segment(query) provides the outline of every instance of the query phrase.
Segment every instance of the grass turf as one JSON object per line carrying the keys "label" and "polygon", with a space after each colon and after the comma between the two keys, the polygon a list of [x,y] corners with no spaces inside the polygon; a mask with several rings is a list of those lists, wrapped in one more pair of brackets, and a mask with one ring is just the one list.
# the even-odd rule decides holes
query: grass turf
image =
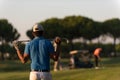
{"label": "grass turf", "polygon": [[[87,69],[75,69],[71,70],[65,69],[62,71],[55,72],[51,71],[53,78],[53,80],[120,80],[120,58],[118,57],[116,58],[104,58],[102,61],[102,65],[103,63],[102,67],[105,66],[103,67],[105,68],[101,68],[97,70],[93,68]],[[29,63],[28,63],[24,65],[18,61],[2,61],[4,62],[0,62],[0,80],[29,80]],[[63,64],[65,61],[65,64],[67,60],[62,60]]]}

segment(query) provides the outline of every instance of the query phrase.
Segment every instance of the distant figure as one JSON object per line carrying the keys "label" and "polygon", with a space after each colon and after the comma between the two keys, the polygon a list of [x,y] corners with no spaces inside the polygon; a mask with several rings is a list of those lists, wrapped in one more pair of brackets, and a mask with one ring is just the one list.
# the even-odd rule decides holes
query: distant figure
{"label": "distant figure", "polygon": [[101,58],[100,59],[100,54],[102,50],[102,48],[96,48],[94,52],[95,64],[95,69],[96,69],[100,68],[98,67],[99,61]]}
{"label": "distant figure", "polygon": [[[89,51],[85,50],[72,50],[74,51],[70,51],[70,57],[71,55],[70,60],[70,61],[69,65],[70,69],[77,68],[92,68],[93,66],[93,65],[90,60],[89,55]],[[80,56],[81,59],[79,59]]]}
{"label": "distant figure", "polygon": [[61,38],[60,37],[56,37],[54,40],[53,44],[54,48],[54,50],[58,56],[56,61],[54,61],[54,71],[62,70],[62,66],[60,61],[61,57],[60,58],[61,48]]}

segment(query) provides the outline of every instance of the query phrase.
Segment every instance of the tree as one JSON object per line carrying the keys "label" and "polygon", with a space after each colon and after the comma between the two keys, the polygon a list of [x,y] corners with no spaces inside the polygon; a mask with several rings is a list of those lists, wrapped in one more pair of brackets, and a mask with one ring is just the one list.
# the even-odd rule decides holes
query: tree
{"label": "tree", "polygon": [[31,39],[35,38],[34,37],[32,34],[32,29],[28,30],[26,33],[27,37],[29,37]]}
{"label": "tree", "polygon": [[[44,36],[49,39],[51,39],[52,37],[52,39],[56,37],[57,36],[61,36],[62,32],[63,33],[61,29],[63,29],[60,23],[62,21],[60,19],[54,18],[50,18],[52,19],[48,19],[42,22],[38,22],[44,27]],[[31,39],[33,39],[32,30],[31,28],[30,30],[28,30],[26,34],[27,34],[27,36]]]}
{"label": "tree", "polygon": [[[21,36],[20,35],[16,29],[14,28],[13,27],[11,23],[10,23],[5,19],[1,19],[0,22],[0,40],[1,44],[0,45],[3,45],[11,43],[12,41],[17,39]],[[3,53],[6,51],[2,51],[6,49],[1,49],[4,47],[2,47],[0,48],[1,50],[0,51],[2,54],[2,60],[3,58]]]}
{"label": "tree", "polygon": [[65,17],[63,20],[62,18],[61,24],[63,27],[62,33],[63,31],[62,36],[63,37],[64,37],[68,39],[69,39],[70,49],[71,50],[75,49],[74,48],[74,46],[72,42],[73,39],[81,37],[80,30],[82,26],[81,23],[81,21],[83,17],[79,16],[69,16]]}
{"label": "tree", "polygon": [[116,43],[116,39],[119,38],[120,38],[120,20],[116,18],[112,19],[110,19],[105,21],[103,24],[106,29],[107,34],[111,37],[113,38],[114,42],[113,42],[115,57],[116,55],[116,48],[115,50]]}
{"label": "tree", "polygon": [[[80,37],[80,32],[81,24],[78,23],[80,23],[80,19],[76,16],[69,16],[65,17],[63,20],[62,18],[61,24],[63,27],[63,31],[61,32],[63,32],[62,36],[68,38],[70,40],[74,40],[72,39]],[[81,15],[80,18],[82,18]]]}
{"label": "tree", "polygon": [[[72,39],[73,41],[73,39],[82,37],[86,39],[91,40],[94,38],[99,36],[100,34],[98,31],[99,31],[98,29],[99,27],[97,22],[95,22],[92,20],[88,18],[80,16],[68,16],[62,19],[53,18],[45,20],[44,22],[40,22],[43,26],[45,30],[45,37],[51,39],[49,38],[54,38],[56,36],[60,36],[60,37],[69,39],[69,40],[71,44],[71,49],[73,49]],[[33,37],[31,33],[31,30],[30,30],[28,31],[27,32],[27,36],[30,37],[31,40]],[[98,32],[97,34],[96,31]]]}
{"label": "tree", "polygon": [[1,21],[0,19],[0,41],[3,42],[7,43],[17,39],[21,36],[20,35],[16,29],[14,28],[13,27],[11,23],[9,23],[6,19],[2,19]]}
{"label": "tree", "polygon": [[50,18],[52,19],[48,19],[43,22],[39,22],[43,25],[45,32],[44,36],[47,38],[52,39],[50,38],[55,38],[56,36],[60,36],[61,37],[63,32],[62,31],[63,29],[61,23],[60,25],[61,19],[55,18]]}
{"label": "tree", "polygon": [[80,38],[81,37],[85,39],[85,41],[84,39],[86,45],[86,40],[92,41],[91,40],[98,37],[102,34],[101,23],[100,22],[96,22],[91,19],[85,17],[79,16],[67,16],[69,17],[65,17],[62,21],[62,24],[64,28],[63,30],[66,30],[62,32],[67,35],[63,35],[68,38],[69,40],[70,38],[70,42],[71,41],[76,38]]}
{"label": "tree", "polygon": [[102,32],[101,33],[102,29],[101,31],[101,25],[100,27],[101,23],[100,22],[96,22],[90,19],[86,18],[83,19],[85,20],[82,20],[84,24],[81,25],[83,25],[80,31],[81,36],[85,39],[90,41],[91,43],[91,40],[100,36]]}

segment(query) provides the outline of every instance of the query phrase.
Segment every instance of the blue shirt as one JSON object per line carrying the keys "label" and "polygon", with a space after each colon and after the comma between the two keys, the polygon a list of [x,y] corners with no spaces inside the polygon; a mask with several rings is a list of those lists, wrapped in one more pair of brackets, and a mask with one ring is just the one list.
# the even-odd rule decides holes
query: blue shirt
{"label": "blue shirt", "polygon": [[30,55],[31,63],[31,71],[33,69],[37,70],[41,69],[39,70],[50,70],[50,54],[53,53],[54,53],[54,49],[52,43],[48,40],[47,40],[42,37],[37,37],[35,38],[27,44],[26,45],[24,53],[29,54]]}

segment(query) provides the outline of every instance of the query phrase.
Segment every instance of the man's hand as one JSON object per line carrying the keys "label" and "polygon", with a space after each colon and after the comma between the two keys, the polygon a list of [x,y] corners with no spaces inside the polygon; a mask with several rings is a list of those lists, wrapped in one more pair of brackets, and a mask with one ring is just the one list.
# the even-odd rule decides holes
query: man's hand
{"label": "man's hand", "polygon": [[19,50],[18,45],[19,44],[18,41],[14,40],[16,41],[13,41],[14,48],[17,50]]}

